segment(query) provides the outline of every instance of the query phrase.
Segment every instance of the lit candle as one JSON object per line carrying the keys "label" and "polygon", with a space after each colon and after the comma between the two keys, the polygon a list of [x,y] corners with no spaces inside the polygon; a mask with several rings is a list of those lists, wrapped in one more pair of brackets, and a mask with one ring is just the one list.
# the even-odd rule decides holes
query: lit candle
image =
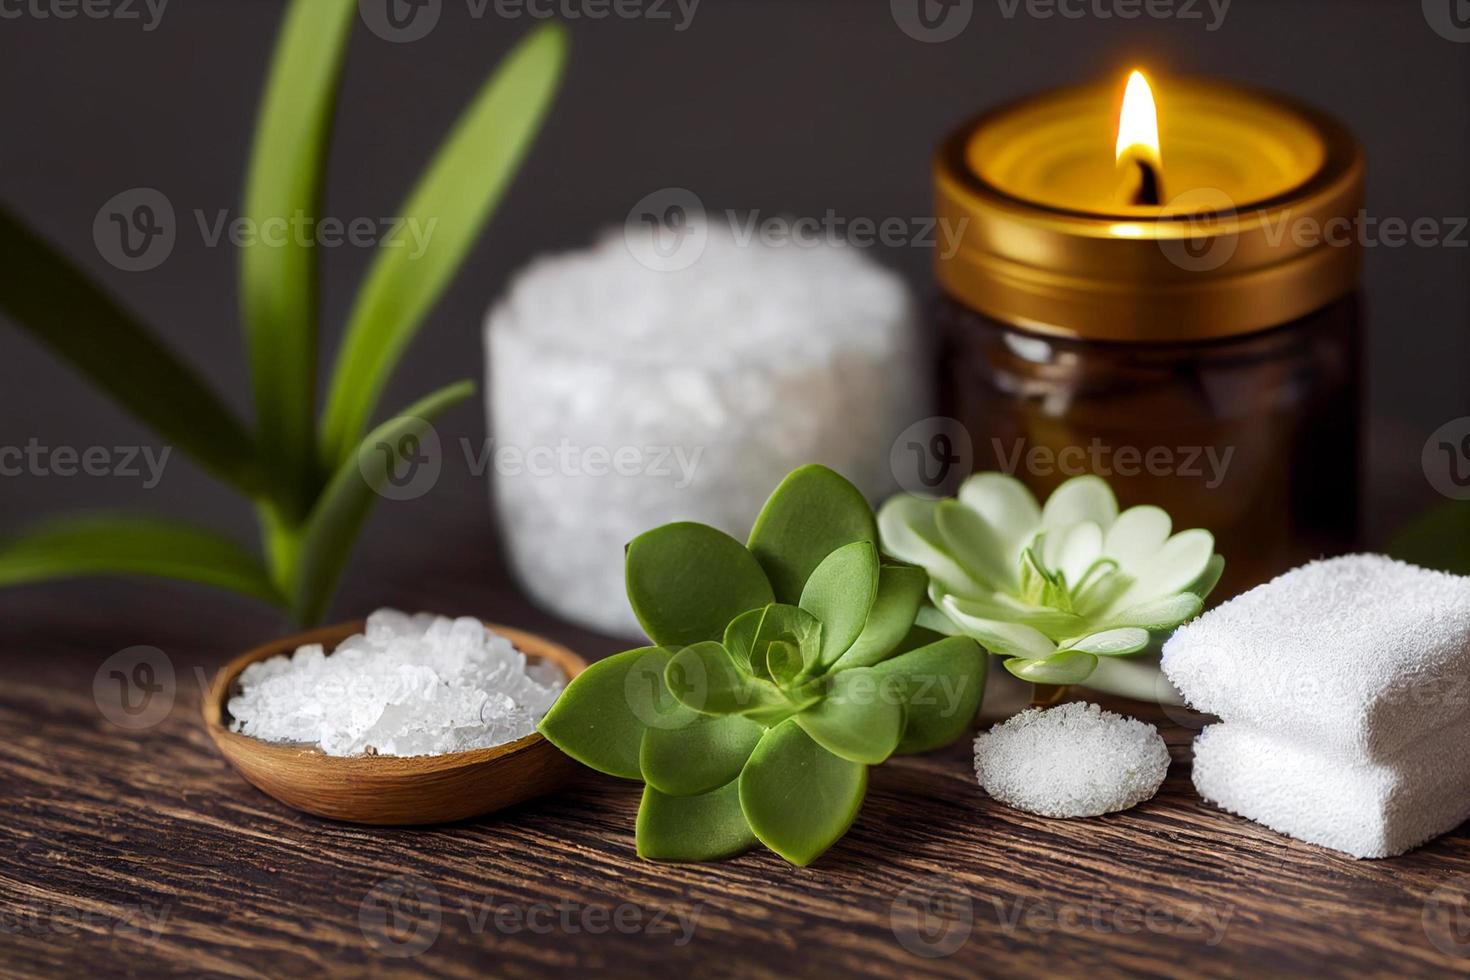
{"label": "lit candle", "polygon": [[937,259],[943,395],[947,411],[970,432],[978,468],[1012,469],[1044,494],[1076,472],[1096,472],[1112,482],[1124,504],[1158,503],[1182,525],[1212,528],[1229,563],[1223,596],[1307,558],[1348,548],[1357,534],[1357,288],[1360,254],[1356,235],[1299,233],[1352,227],[1363,200],[1363,155],[1347,130],[1330,116],[1280,96],[1228,83],[1174,78],[1151,80],[1135,70],[1124,83],[1061,89],[993,110],[952,134],[936,157],[937,215],[961,246]]}
{"label": "lit candle", "polygon": [[1126,197],[1127,203],[1134,205],[1159,205],[1162,197],[1161,183],[1162,157],[1156,103],[1151,88],[1142,72],[1134,70],[1129,76],[1123,99],[1115,143],[1115,162],[1126,171],[1131,188]]}

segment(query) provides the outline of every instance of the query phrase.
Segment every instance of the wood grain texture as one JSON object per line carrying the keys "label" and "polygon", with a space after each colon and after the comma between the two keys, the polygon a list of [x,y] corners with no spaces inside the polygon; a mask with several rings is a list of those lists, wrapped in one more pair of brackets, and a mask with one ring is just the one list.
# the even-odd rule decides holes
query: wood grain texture
{"label": "wood grain texture", "polygon": [[[278,745],[229,731],[228,703],[240,674],[252,663],[290,653],[302,645],[319,644],[330,654],[344,639],[365,629],[363,620],[283,636],[236,657],[217,672],[208,690],[201,693],[203,726],[223,756],[252,784],[291,807],[325,818],[372,825],[416,825],[452,822],[492,813],[561,788],[573,778],[578,767],[537,732],[507,744],[445,755],[412,757],[330,757],[314,746]],[[585,661],[563,646],[537,635],[496,624],[489,624],[532,660],[554,663],[568,682],[586,667]]]}
{"label": "wood grain texture", "polygon": [[[325,821],[292,811],[251,787],[220,757],[198,719],[200,690],[234,652],[286,630],[249,603],[175,586],[120,584],[53,586],[1,594],[0,845],[0,972],[7,976],[131,975],[536,977],[575,971],[614,976],[1182,976],[1463,975],[1470,966],[1470,934],[1453,932],[1461,902],[1470,906],[1470,836],[1463,828],[1402,858],[1364,863],[1289,839],[1203,804],[1189,784],[1189,727],[1158,716],[1175,759],[1160,795],[1132,811],[1089,821],[1051,821],[1004,808],[975,787],[967,744],[874,769],[866,803],[850,834],[810,869],[794,869],[765,851],[715,865],[658,865],[637,860],[632,843],[637,787],[587,773],[566,791],[457,825],[421,829],[367,828]],[[476,614],[552,636],[593,659],[621,645],[560,624],[518,600],[488,551],[472,540],[464,548],[384,565],[368,587],[355,580],[339,608],[345,619],[391,599],[404,607]],[[128,732],[103,718],[92,691],[99,665],[118,650],[140,642],[166,651],[178,678],[172,710],[152,728]]]}

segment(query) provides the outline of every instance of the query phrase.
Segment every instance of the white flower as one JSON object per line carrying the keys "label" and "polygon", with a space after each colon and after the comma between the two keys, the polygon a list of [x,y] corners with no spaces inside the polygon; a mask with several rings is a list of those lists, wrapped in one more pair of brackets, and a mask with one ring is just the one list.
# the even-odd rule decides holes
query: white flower
{"label": "white flower", "polygon": [[1158,506],[1136,506],[1120,513],[1112,488],[1096,475],[1072,478],[1057,489],[1042,508],[1020,480],[998,473],[979,473],[966,480],[955,499],[936,501],[901,494],[882,506],[877,519],[885,552],[927,569],[933,608],[921,611],[920,624],[946,632],[967,634],[1001,657],[1010,673],[1034,683],[1075,684],[1087,679],[1099,657],[1138,653],[1150,645],[1153,633],[1169,631],[1198,614],[1225,566],[1209,531],[1193,529],[1173,534],[1171,517]]}

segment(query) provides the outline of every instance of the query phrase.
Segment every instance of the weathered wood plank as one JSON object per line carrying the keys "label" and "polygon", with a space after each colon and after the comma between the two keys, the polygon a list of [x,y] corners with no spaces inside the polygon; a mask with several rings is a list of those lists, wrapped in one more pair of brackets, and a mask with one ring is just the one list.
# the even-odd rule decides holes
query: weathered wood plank
{"label": "weathered wood plank", "polygon": [[[986,798],[973,783],[967,744],[876,769],[867,802],[852,832],[813,868],[793,869],[766,852],[705,866],[654,865],[637,860],[631,836],[638,795],[628,784],[592,775],[564,794],[453,827],[379,830],[335,825],[291,812],[247,785],[218,757],[198,723],[195,667],[207,675],[232,654],[282,628],[268,613],[189,591],[122,584],[28,590],[1,597],[0,780],[5,816],[0,832],[0,973],[18,976],[105,974],[276,977],[336,971],[377,976],[524,977],[583,970],[614,975],[814,976],[979,975],[1206,976],[1361,974],[1463,974],[1470,965],[1470,938],[1440,929],[1425,900],[1449,882],[1443,897],[1470,902],[1469,840],[1464,829],[1398,860],[1359,862],[1293,841],[1202,804],[1189,783],[1187,727],[1165,727],[1175,762],[1160,796],[1128,813],[1084,821],[1053,821],[1012,811]],[[116,728],[99,713],[92,697],[93,674],[110,653],[140,642],[167,650],[180,680],[176,704],[162,723],[139,733]],[[521,604],[476,557],[416,586],[446,610],[473,612],[543,630],[594,658],[617,644],[561,626]],[[953,952],[932,958],[915,955],[907,946]],[[497,582],[492,596],[463,582]]]}

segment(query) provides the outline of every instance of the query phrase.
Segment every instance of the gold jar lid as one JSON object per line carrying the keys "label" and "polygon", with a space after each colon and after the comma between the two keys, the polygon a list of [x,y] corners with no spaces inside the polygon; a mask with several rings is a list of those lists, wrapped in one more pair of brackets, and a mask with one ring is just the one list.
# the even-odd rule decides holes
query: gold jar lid
{"label": "gold jar lid", "polygon": [[1361,251],[1357,221],[1363,198],[1364,162],[1360,147],[1342,124],[1320,111],[1269,93],[1212,80],[1165,78],[1156,88],[1163,204],[1134,204],[1118,196],[1119,172],[1113,158],[1119,95],[1109,86],[1068,87],[988,112],[949,136],[935,161],[937,217],[960,244],[937,257],[940,286],[961,303],[998,320],[1040,332],[1102,341],[1203,341],[1289,323],[1357,289]]}

